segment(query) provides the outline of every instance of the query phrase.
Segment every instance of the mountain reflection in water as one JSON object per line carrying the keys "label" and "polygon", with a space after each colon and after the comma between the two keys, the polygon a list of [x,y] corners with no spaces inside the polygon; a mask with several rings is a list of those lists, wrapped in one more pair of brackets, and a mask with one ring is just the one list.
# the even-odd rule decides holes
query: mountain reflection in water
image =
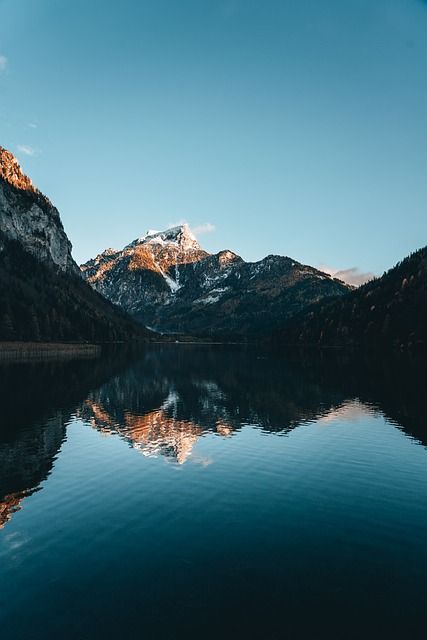
{"label": "mountain reflection in water", "polygon": [[248,346],[154,345],[141,351],[120,347],[90,361],[0,364],[1,421],[0,432],[0,626],[10,640],[145,638],[271,638],[424,637],[427,559],[427,426],[425,420],[424,363],[403,356],[375,360],[341,352],[313,353],[269,353]]}
{"label": "mountain reflection in water", "polygon": [[103,404],[96,402],[89,398],[84,404],[82,410],[77,412],[78,416],[87,421],[96,429],[106,434],[118,433],[130,442],[134,448],[140,451],[147,456],[161,454],[182,464],[186,461],[196,441],[203,433],[203,428],[189,421],[179,420],[169,414],[170,405],[174,403],[175,397],[172,393],[159,409],[143,415],[137,415],[124,410],[121,423],[116,423],[113,416],[106,410]]}
{"label": "mountain reflection in water", "polygon": [[343,353],[314,354],[296,353],[275,355],[241,347],[175,346],[165,345],[138,352],[117,350],[95,361],[0,364],[2,396],[2,426],[0,432],[0,529],[20,509],[23,499],[37,490],[52,471],[70,422],[77,417],[103,434],[119,436],[145,456],[162,456],[181,465],[188,461],[199,438],[209,432],[227,438],[250,424],[268,432],[285,434],[303,424],[315,421],[325,424],[336,418],[353,421],[369,414],[381,414],[411,437],[423,444],[427,443],[427,427],[424,421],[422,363],[401,357],[383,363]]}

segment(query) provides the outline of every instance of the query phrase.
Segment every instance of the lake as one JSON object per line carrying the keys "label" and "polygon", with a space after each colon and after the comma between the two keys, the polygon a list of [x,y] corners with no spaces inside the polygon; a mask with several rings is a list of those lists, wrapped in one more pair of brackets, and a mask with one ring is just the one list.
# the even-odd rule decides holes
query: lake
{"label": "lake", "polygon": [[0,460],[0,625],[5,639],[206,638],[425,637],[427,588],[427,436],[425,363],[402,356],[369,358],[345,353],[273,353],[252,347],[169,344],[138,350],[118,348],[92,360],[54,362],[0,363],[1,403]]}

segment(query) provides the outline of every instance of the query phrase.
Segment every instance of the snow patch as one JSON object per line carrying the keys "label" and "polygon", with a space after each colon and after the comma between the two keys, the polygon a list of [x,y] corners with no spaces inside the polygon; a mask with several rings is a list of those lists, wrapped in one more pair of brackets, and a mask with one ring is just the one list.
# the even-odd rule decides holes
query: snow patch
{"label": "snow patch", "polygon": [[219,301],[221,296],[220,295],[216,296],[213,296],[209,295],[202,299],[197,299],[199,300],[194,301],[194,304],[202,304],[207,305],[215,303]]}
{"label": "snow patch", "polygon": [[180,290],[180,285],[168,275],[162,272],[162,274],[172,293],[175,293],[179,288]]}
{"label": "snow patch", "polygon": [[194,301],[194,304],[202,304],[206,305],[215,303],[219,301],[224,293],[230,289],[230,287],[225,287],[221,288],[217,287],[219,288],[212,289],[207,296],[198,299]]}

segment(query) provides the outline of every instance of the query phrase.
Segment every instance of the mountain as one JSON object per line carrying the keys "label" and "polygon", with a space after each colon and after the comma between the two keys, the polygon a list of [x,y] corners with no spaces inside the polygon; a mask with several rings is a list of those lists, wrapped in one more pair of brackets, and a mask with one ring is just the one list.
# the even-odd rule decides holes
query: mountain
{"label": "mountain", "polygon": [[347,296],[332,300],[324,300],[291,319],[275,335],[275,340],[281,343],[292,344],[335,346],[357,346],[391,348],[422,348],[427,346],[427,246],[405,258],[381,277],[370,282],[351,292]]}
{"label": "mountain", "polygon": [[160,232],[150,231],[121,250],[109,249],[81,266],[83,276],[95,290],[131,314],[145,325],[164,333],[182,333],[202,336],[229,335],[256,335],[279,326],[284,320],[312,303],[329,296],[338,296],[348,293],[349,287],[342,282],[318,270],[286,257],[271,255],[256,263],[247,262],[228,249],[212,255],[201,248],[186,224]]}
{"label": "mountain", "polygon": [[71,255],[71,244],[64,230],[58,211],[22,171],[17,159],[9,152],[0,146],[0,340],[32,340],[99,341],[122,340],[147,336],[147,332],[123,312],[94,291],[82,278],[80,270]]}
{"label": "mountain", "polygon": [[17,241],[24,250],[28,252],[39,261],[50,266],[59,271],[72,274],[78,274],[78,268],[71,255],[72,246],[65,233],[58,211],[47,198],[34,187],[31,180],[23,174],[22,170],[16,158],[4,148],[0,147],[0,229],[6,240]]}

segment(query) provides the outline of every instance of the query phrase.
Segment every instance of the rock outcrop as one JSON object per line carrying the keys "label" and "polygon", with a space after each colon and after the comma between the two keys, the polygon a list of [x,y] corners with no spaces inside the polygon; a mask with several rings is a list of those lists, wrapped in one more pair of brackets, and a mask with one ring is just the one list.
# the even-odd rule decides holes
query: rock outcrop
{"label": "rock outcrop", "polygon": [[77,274],[79,269],[71,255],[72,246],[64,230],[58,211],[47,198],[33,185],[31,180],[24,174],[16,158],[8,151],[0,146],[0,229],[7,239],[19,242],[24,249],[30,253],[40,261],[61,271]]}

